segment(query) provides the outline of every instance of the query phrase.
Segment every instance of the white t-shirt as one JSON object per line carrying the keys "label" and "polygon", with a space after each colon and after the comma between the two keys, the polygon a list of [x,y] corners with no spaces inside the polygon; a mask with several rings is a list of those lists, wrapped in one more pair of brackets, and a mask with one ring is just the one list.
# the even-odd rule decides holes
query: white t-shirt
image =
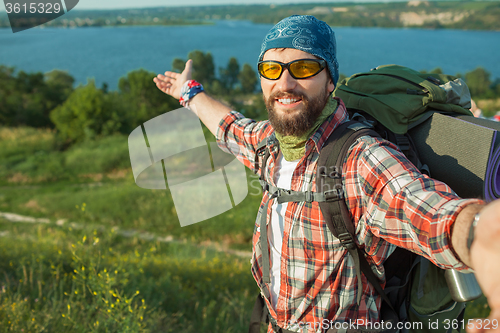
{"label": "white t-shirt", "polygon": [[[276,199],[272,205],[271,220],[268,227],[268,233],[270,249],[271,263],[270,271],[271,279],[271,303],[274,308],[276,308],[280,287],[280,279],[281,275],[280,271],[281,265],[281,254],[284,231],[284,223],[285,213],[287,209],[288,203],[278,204]],[[289,162],[284,159],[282,153],[280,152],[275,165],[275,182],[277,187],[290,190],[291,188],[292,175],[299,161],[297,160]]]}

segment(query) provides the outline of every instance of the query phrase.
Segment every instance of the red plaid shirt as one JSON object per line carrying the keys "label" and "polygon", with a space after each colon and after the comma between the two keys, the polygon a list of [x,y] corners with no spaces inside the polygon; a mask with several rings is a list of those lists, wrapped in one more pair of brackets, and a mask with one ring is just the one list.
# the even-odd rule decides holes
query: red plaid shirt
{"label": "red plaid shirt", "polygon": [[[385,284],[383,263],[397,246],[408,249],[430,260],[440,267],[467,269],[455,256],[450,244],[451,237],[450,228],[462,208],[479,200],[462,200],[445,184],[421,174],[391,142],[370,137],[362,137],[351,147],[342,169],[343,183],[347,204],[356,226],[356,241],[368,255],[367,259],[376,270],[376,274]],[[327,227],[317,202],[290,202],[286,211],[280,268],[281,276],[280,290],[276,310],[270,304],[270,286],[262,282],[262,255],[259,238],[260,228],[256,221],[253,238],[252,273],[265,299],[271,314],[280,327],[298,332],[298,322],[309,326],[308,332],[321,332],[324,321],[347,322],[361,319],[372,322],[379,321],[380,297],[362,274],[363,291],[357,291],[357,278],[353,260]],[[240,150],[237,158],[255,172],[256,146],[274,131],[268,121],[255,122],[234,111],[221,121],[217,134],[218,143],[222,149],[231,150],[229,144],[237,144]],[[344,105],[341,101],[336,112],[325,121],[306,143],[305,155],[300,160],[292,176],[292,191],[308,191],[310,183],[314,192],[317,160],[323,144],[339,124],[349,119]],[[278,154],[277,145],[272,145],[264,176],[267,182],[275,186],[274,168]],[[264,192],[260,210],[262,210],[269,194]],[[357,292],[362,292],[361,304],[357,305]],[[272,201],[267,214],[269,224]]]}

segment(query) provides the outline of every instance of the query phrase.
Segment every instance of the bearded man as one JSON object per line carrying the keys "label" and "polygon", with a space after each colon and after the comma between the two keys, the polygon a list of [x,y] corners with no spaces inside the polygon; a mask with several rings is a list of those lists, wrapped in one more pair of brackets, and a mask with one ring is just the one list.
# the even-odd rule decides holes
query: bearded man
{"label": "bearded man", "polygon": [[[311,16],[291,16],[277,23],[264,38],[258,64],[258,71],[269,120],[257,122],[247,118],[207,95],[200,84],[191,80],[192,61],[188,60],[182,73],[167,72],[153,79],[160,90],[178,99],[198,116],[216,137],[220,147],[230,152],[232,144],[238,146],[237,158],[249,168],[259,173],[266,182],[276,187],[296,191],[316,191],[315,178],[318,158],[324,143],[336,129],[349,118],[343,101],[332,97],[339,75],[334,32],[327,24]],[[491,318],[500,320],[500,288],[497,282],[500,275],[500,243],[494,239],[500,235],[500,205],[498,201],[488,204],[476,199],[461,199],[445,184],[422,175],[392,143],[378,138],[363,136],[351,146],[341,170],[346,203],[354,222],[356,245],[363,247],[377,276],[384,282],[383,263],[396,247],[405,248],[431,261],[440,267],[461,270],[473,268],[492,309]],[[257,219],[265,223],[256,223],[253,238],[252,273],[260,289],[265,310],[270,320],[269,332],[325,332],[321,325],[325,319],[331,322],[380,322],[381,297],[363,275],[360,289],[354,264],[347,251],[327,227],[317,202],[289,202],[280,204],[265,190]],[[266,165],[258,165],[257,147],[265,140],[270,153]],[[466,245],[472,234],[472,247]]]}

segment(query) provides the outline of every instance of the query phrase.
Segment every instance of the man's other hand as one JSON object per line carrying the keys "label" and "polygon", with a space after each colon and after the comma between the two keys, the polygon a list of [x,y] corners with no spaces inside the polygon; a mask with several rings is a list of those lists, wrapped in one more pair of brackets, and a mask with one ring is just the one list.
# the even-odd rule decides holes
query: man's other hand
{"label": "man's other hand", "polygon": [[192,71],[192,61],[190,58],[186,63],[185,67],[182,73],[178,73],[167,71],[163,74],[158,74],[153,80],[156,84],[159,90],[175,98],[175,99],[179,99],[182,86],[186,81],[191,79]]}
{"label": "man's other hand", "polygon": [[467,330],[469,333],[490,332],[500,332],[500,199],[487,205],[481,210],[480,217],[476,227],[474,241],[471,248],[471,259],[475,274],[478,281],[491,309],[489,320],[489,325],[485,325],[486,323],[484,319],[473,328],[471,327]]}

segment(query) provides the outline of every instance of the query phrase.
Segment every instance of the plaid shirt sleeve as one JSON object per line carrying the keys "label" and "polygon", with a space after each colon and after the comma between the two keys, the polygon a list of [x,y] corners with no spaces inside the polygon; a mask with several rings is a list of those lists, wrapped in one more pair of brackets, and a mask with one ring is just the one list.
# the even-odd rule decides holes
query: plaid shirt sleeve
{"label": "plaid shirt sleeve", "polygon": [[380,249],[380,242],[384,240],[394,245],[408,249],[428,259],[441,268],[467,269],[458,259],[451,246],[451,228],[457,216],[465,206],[474,203],[482,203],[482,201],[473,199],[461,199],[444,183],[430,178],[420,173],[392,143],[374,138],[364,137],[353,146],[345,162],[345,184],[348,195],[348,204],[356,222],[359,243],[365,246],[365,251],[375,259],[384,257],[377,254]]}
{"label": "plaid shirt sleeve", "polygon": [[244,117],[240,112],[232,111],[221,120],[219,127],[216,133],[216,137],[218,145],[221,149],[236,156],[243,164],[254,172],[256,171],[255,165],[256,159],[256,149],[259,143],[266,138],[270,130],[270,124],[266,121],[257,122],[251,119]]}

